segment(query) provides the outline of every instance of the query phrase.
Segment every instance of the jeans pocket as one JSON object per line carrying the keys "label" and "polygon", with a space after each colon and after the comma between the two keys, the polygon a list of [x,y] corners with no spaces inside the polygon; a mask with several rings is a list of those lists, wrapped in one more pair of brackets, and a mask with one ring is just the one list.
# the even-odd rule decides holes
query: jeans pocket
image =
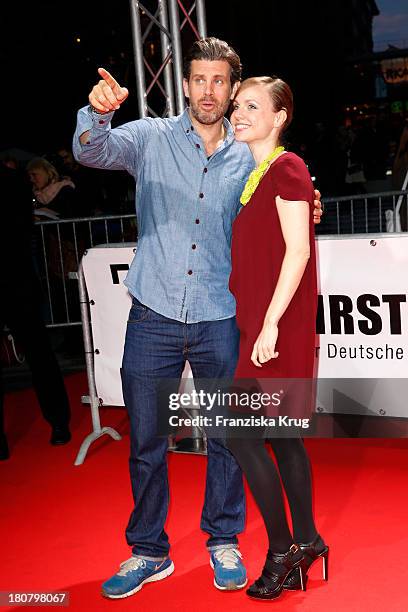
{"label": "jeans pocket", "polygon": [[132,298],[132,306],[129,313],[128,323],[138,323],[143,321],[147,318],[149,310],[148,307],[141,303],[135,298]]}

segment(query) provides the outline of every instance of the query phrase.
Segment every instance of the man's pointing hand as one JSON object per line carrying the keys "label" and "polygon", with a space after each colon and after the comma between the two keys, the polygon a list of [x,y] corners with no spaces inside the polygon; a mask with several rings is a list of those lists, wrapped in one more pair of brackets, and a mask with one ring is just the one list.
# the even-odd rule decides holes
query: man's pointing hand
{"label": "man's pointing hand", "polygon": [[114,79],[110,73],[103,68],[98,68],[98,72],[102,79],[93,87],[91,92],[89,95],[89,102],[98,112],[103,113],[111,112],[113,110],[118,110],[120,106],[126,99],[129,93],[127,88],[120,86],[118,82]]}

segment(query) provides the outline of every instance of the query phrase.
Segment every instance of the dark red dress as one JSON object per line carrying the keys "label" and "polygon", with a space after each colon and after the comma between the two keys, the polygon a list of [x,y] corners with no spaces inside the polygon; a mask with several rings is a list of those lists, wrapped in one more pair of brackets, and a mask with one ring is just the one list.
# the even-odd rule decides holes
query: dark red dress
{"label": "dark red dress", "polygon": [[[307,167],[297,155],[287,152],[276,159],[262,179],[250,201],[241,211],[234,222],[232,234],[232,272],[230,278],[230,289],[236,299],[237,313],[237,322],[240,332],[239,358],[235,378],[309,378],[313,376],[314,362],[317,297],[316,264],[313,212],[314,189]],[[278,325],[279,332],[276,349],[280,355],[257,368],[250,360],[254,344],[262,328],[265,316],[276,286],[285,253],[285,246],[275,200],[278,195],[287,200],[307,201],[310,206],[309,234],[310,238],[310,257],[298,288]]]}

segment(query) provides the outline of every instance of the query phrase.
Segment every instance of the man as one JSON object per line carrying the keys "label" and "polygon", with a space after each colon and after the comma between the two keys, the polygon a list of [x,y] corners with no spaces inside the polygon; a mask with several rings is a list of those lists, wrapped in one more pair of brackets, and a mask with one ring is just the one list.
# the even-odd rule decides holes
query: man
{"label": "man", "polygon": [[[248,148],[235,142],[231,126],[224,116],[239,85],[241,66],[239,56],[224,41],[208,38],[196,41],[185,59],[184,90],[191,107],[179,116],[167,119],[144,118],[110,130],[111,113],[121,106],[128,94],[104,69],[98,69],[102,80],[93,88],[89,98],[91,106],[80,110],[74,141],[74,153],[79,162],[96,167],[127,170],[137,181],[136,211],[139,229],[138,250],[125,282],[133,298],[126,335],[122,372],[123,392],[131,423],[130,471],[135,505],[126,532],[128,544],[132,546],[133,557],[123,564],[119,572],[103,584],[103,595],[112,598],[125,597],[138,591],[147,582],[159,580],[171,574],[175,567],[168,556],[169,544],[164,528],[168,506],[168,490],[166,456],[167,440],[156,436],[158,379],[179,379],[187,359],[196,379],[227,378],[233,375],[237,361],[238,333],[235,321],[235,302],[229,290],[231,227],[239,208],[239,197],[255,162]],[[244,588],[247,580],[236,535],[243,530],[245,507],[241,471],[221,440],[209,439],[206,491],[200,527],[210,535],[207,544],[216,587],[222,590]]]}

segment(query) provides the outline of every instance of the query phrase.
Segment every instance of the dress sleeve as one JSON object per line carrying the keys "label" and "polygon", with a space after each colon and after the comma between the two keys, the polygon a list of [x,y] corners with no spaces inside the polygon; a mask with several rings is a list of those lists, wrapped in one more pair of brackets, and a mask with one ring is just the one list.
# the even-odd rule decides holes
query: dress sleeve
{"label": "dress sleeve", "polygon": [[285,200],[292,201],[306,201],[311,203],[313,188],[313,184],[308,170],[303,160],[295,154],[289,153],[285,153],[280,160],[280,162],[272,176],[273,185],[275,193]]}

